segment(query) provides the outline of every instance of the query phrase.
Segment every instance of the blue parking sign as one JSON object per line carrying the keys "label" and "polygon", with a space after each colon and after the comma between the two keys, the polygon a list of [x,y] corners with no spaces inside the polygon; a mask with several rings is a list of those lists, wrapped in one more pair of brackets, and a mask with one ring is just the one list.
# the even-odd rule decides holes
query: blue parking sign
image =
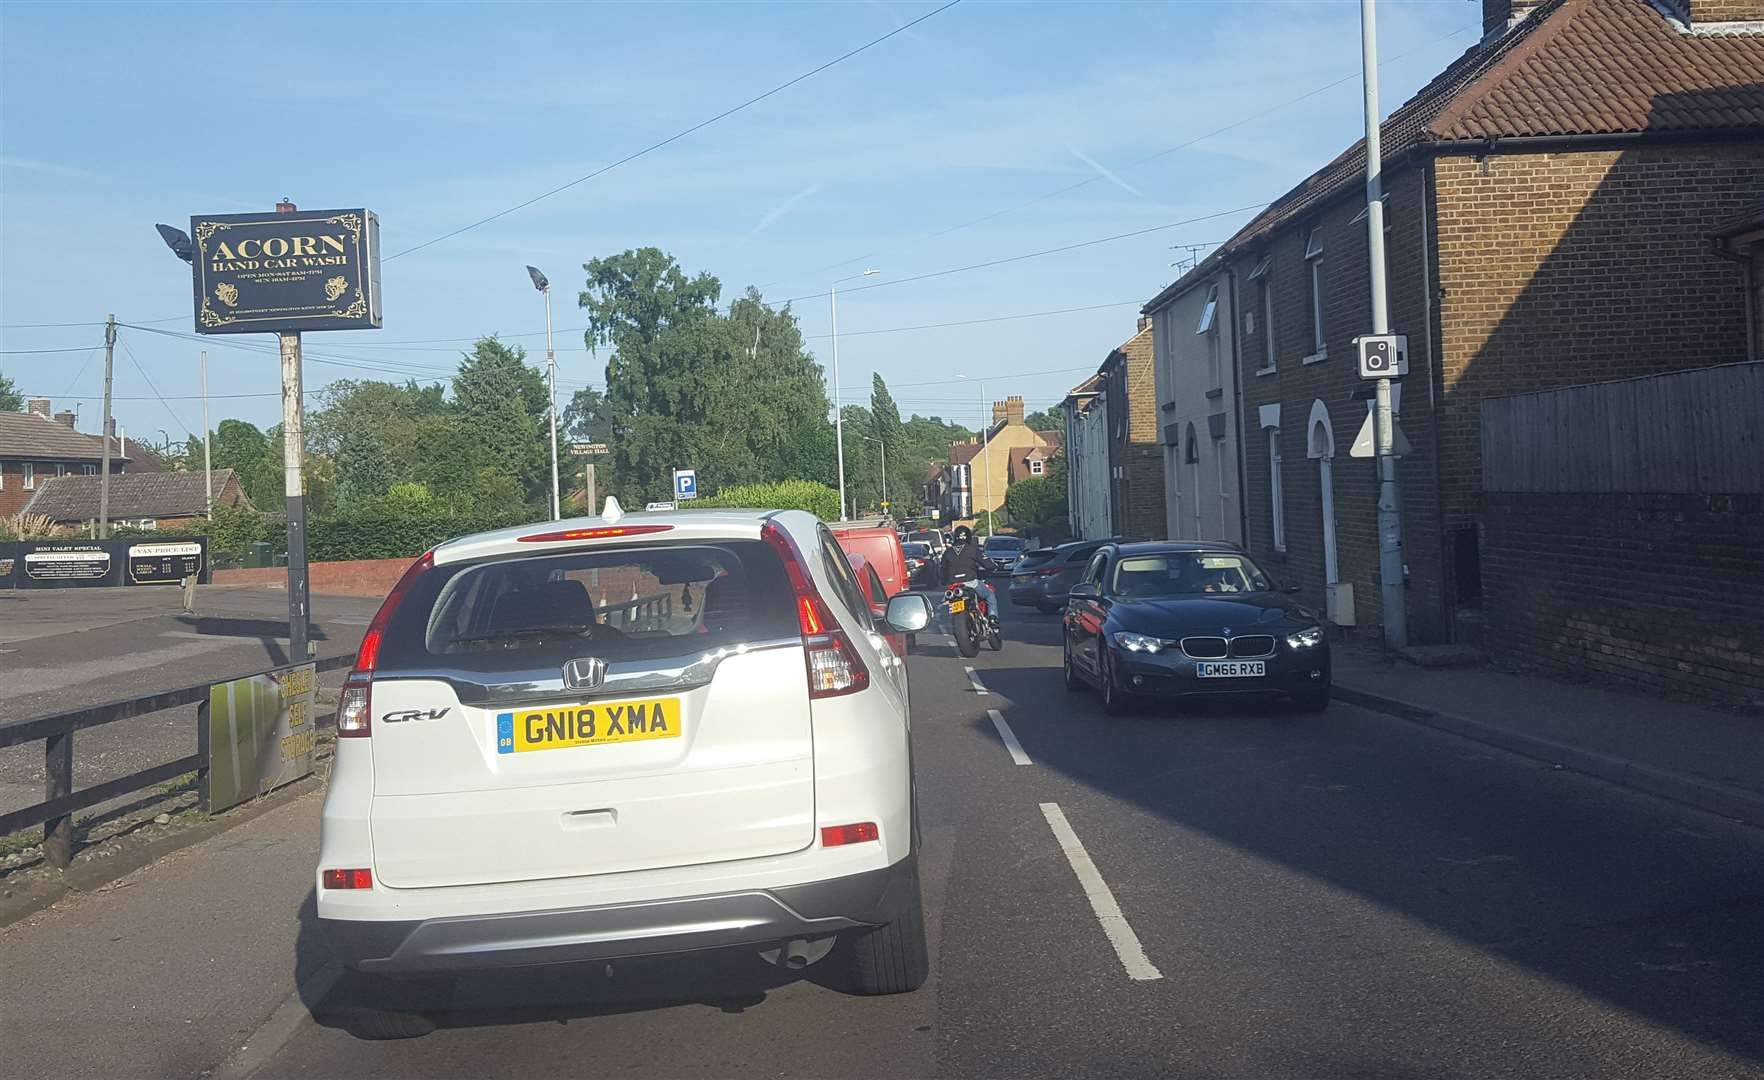
{"label": "blue parking sign", "polygon": [[677,500],[685,500],[697,498],[696,471],[689,469],[675,469],[674,474],[674,493]]}

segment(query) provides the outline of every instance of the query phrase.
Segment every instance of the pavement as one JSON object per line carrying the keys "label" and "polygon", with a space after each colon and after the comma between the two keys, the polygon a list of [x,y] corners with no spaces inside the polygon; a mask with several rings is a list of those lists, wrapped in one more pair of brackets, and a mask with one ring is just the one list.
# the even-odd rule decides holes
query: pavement
{"label": "pavement", "polygon": [[1764,718],[1544,678],[1506,673],[1485,668],[1424,669],[1399,661],[1382,660],[1362,651],[1337,650],[1334,673],[1337,697],[1619,784],[1764,826]]}
{"label": "pavement", "polygon": [[[251,674],[288,662],[286,591],[256,586],[201,586],[194,614],[184,614],[179,588],[0,590],[0,723]],[[81,788],[196,752],[194,705],[147,715],[75,733],[75,785]],[[322,657],[354,651],[379,601],[314,595],[312,639]],[[0,750],[0,812],[42,801],[44,786],[42,743],[34,742]]]}
{"label": "pavement", "polygon": [[465,1076],[1410,1077],[1764,1077],[1764,831],[1343,700],[1316,716],[1265,706],[1212,706],[1106,718],[1093,695],[1062,689],[1057,619],[1012,614],[1005,649],[964,660],[939,636],[925,634],[911,668],[933,977],[921,992],[889,999],[857,999],[738,954],[591,968],[560,967],[465,981],[422,1039],[370,1043],[352,1032],[346,978],[334,980],[313,937],[311,889],[318,798],[308,795],[126,878],[0,930],[0,1076],[433,1077]]}

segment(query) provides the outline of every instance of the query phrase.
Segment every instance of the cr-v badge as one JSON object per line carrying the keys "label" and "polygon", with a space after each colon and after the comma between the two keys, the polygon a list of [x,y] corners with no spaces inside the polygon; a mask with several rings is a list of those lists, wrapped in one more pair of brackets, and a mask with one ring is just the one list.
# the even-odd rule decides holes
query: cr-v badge
{"label": "cr-v badge", "polygon": [[564,665],[563,672],[565,686],[570,689],[587,690],[597,689],[604,683],[606,672],[606,661],[598,657],[571,659]]}

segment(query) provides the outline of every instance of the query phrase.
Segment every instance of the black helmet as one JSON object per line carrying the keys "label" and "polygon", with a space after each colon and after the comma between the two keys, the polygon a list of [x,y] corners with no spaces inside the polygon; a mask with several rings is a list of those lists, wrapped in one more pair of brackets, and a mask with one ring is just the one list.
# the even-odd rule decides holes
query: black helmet
{"label": "black helmet", "polygon": [[958,526],[953,532],[952,536],[955,541],[959,543],[964,543],[970,541],[973,535],[972,531],[969,527],[965,526]]}

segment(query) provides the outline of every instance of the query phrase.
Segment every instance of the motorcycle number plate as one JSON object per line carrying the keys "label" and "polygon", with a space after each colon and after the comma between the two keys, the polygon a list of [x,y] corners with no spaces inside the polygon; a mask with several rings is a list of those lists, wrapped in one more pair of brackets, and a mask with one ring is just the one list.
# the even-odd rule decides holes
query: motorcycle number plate
{"label": "motorcycle number plate", "polygon": [[949,604],[949,609],[951,613],[961,613],[965,611],[967,603],[963,600],[952,600]]}

